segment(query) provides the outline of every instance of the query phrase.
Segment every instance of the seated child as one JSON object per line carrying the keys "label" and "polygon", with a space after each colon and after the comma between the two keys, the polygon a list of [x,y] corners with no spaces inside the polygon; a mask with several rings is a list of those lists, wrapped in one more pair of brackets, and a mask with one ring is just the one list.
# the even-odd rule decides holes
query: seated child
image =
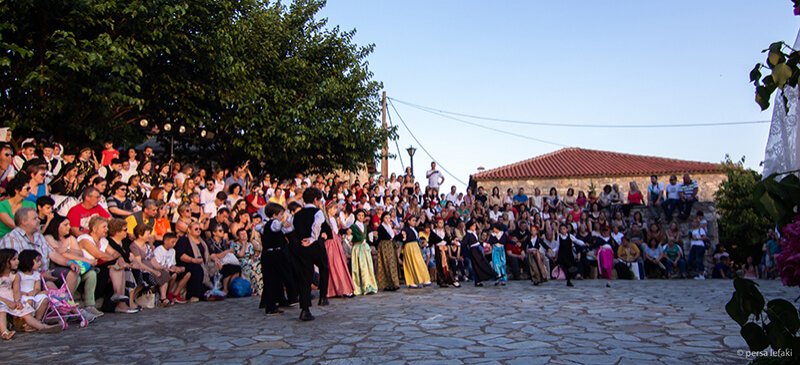
{"label": "seated child", "polygon": [[177,241],[177,237],[173,232],[168,232],[163,237],[163,245],[156,247],[154,253],[156,260],[162,267],[167,269],[170,273],[170,280],[168,286],[168,291],[166,297],[172,304],[176,303],[183,304],[187,302],[181,294],[185,288],[192,274],[185,271],[185,267],[176,266],[176,260],[174,247]]}
{"label": "seated child", "polygon": [[61,327],[57,325],[47,325],[34,318],[31,314],[35,312],[32,306],[16,297],[13,287],[15,282],[17,282],[17,276],[13,271],[17,269],[19,263],[17,252],[13,249],[0,249],[0,336],[4,340],[10,340],[14,335],[15,331],[8,331],[7,318],[6,314],[23,319],[26,324],[37,331],[44,332],[61,332]]}

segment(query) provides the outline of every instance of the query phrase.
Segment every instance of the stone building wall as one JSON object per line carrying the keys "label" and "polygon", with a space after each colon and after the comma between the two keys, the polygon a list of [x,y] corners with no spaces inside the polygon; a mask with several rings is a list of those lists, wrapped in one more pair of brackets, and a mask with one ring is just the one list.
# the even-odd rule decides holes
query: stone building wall
{"label": "stone building wall", "polygon": [[[565,195],[568,188],[572,187],[576,193],[582,189],[588,196],[589,186],[593,184],[598,194],[602,191],[603,186],[608,185],[618,184],[621,190],[626,196],[631,181],[636,181],[641,191],[645,193],[650,180],[650,176],[632,176],[599,178],[595,177],[589,178],[556,178],[517,180],[477,180],[477,186],[483,186],[488,194],[494,186],[499,186],[502,196],[509,187],[516,193],[519,187],[524,188],[527,195],[531,196],[535,187],[541,188],[543,195],[547,195],[551,187],[556,187],[560,196]],[[691,175],[692,179],[697,181],[699,186],[699,200],[713,202],[715,193],[719,188],[720,184],[728,178],[723,172],[713,174],[697,174]],[[669,176],[659,176],[659,181],[668,184]],[[677,180],[682,183],[682,174]]]}

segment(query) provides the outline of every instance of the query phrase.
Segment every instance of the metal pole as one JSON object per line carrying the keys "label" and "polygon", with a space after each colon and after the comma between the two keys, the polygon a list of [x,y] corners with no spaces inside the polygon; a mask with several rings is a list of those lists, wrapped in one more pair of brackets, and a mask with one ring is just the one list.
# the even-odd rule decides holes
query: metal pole
{"label": "metal pole", "polygon": [[[381,174],[384,178],[384,179],[388,178],[388,134],[386,138],[383,142],[382,150],[381,167]],[[384,130],[388,131],[387,120],[387,95],[386,91],[383,91],[382,96],[382,111],[381,116],[382,122],[382,126]]]}

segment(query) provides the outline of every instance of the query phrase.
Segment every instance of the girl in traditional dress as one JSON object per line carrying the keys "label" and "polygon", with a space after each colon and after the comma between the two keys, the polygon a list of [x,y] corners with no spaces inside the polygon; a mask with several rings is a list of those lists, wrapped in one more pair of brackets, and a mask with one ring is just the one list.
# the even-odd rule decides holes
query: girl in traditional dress
{"label": "girl in traditional dress", "polygon": [[354,285],[347,265],[337,222],[339,210],[337,201],[332,200],[327,203],[325,211],[325,223],[323,223],[321,232],[326,236],[325,243],[329,268],[329,281],[327,297],[353,297],[354,293]]}
{"label": "girl in traditional dress", "polygon": [[547,281],[550,276],[549,268],[546,264],[548,251],[551,251],[551,247],[545,243],[544,239],[539,236],[539,229],[535,224],[531,228],[531,240],[525,243],[525,247],[527,260],[530,270],[533,285],[537,285]]}
{"label": "girl in traditional dress", "polygon": [[482,282],[492,279],[497,279],[497,274],[493,271],[485,257],[482,243],[480,241],[476,232],[477,226],[477,222],[473,221],[469,221],[466,225],[467,231],[462,241],[462,247],[468,247],[470,252],[471,263],[474,273],[474,280],[475,286],[483,286]]}
{"label": "girl in traditional dress", "polygon": [[396,251],[395,244],[393,240],[397,233],[394,229],[392,222],[392,213],[386,211],[381,217],[381,223],[378,228],[377,267],[376,275],[379,288],[383,290],[392,291],[399,289],[398,264],[398,252]]}
{"label": "girl in traditional dress", "polygon": [[366,211],[359,209],[355,214],[355,221],[349,228],[352,235],[352,245],[351,262],[352,270],[351,275],[354,285],[354,295],[360,295],[373,294],[378,292],[378,286],[373,269],[372,250],[366,240],[366,230],[364,222],[366,218]]}
{"label": "girl in traditional dress", "polygon": [[440,216],[436,221],[434,228],[431,230],[428,241],[431,246],[435,251],[436,272],[437,284],[441,287],[447,287],[452,284],[455,287],[460,287],[460,283],[455,279],[451,270],[448,258],[449,242],[452,241],[452,237],[446,232],[444,221]]}
{"label": "girl in traditional dress", "polygon": [[488,239],[488,243],[492,246],[492,268],[498,275],[498,279],[495,283],[495,285],[501,284],[501,285],[505,286],[507,281],[506,262],[505,246],[508,242],[508,239],[506,235],[502,230],[501,224],[494,224],[492,227],[492,231]]}
{"label": "girl in traditional dress", "polygon": [[431,285],[431,280],[421,253],[419,243],[419,235],[416,229],[417,221],[417,216],[411,215],[406,218],[405,225],[395,239],[401,238],[403,243],[402,249],[403,255],[403,268],[406,285],[410,288],[417,288],[421,286],[427,286]]}

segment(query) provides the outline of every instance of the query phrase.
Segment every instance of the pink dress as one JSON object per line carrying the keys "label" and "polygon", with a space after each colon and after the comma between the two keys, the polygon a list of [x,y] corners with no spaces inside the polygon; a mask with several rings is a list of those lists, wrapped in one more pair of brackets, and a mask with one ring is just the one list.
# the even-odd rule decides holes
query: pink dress
{"label": "pink dress", "polygon": [[612,279],[613,259],[614,259],[613,250],[610,246],[606,244],[597,249],[598,271],[600,276],[610,280]]}
{"label": "pink dress", "polygon": [[354,293],[354,286],[350,272],[347,265],[340,235],[336,231],[339,229],[333,225],[333,237],[325,241],[325,247],[327,252],[329,268],[329,280],[327,297],[348,296]]}

